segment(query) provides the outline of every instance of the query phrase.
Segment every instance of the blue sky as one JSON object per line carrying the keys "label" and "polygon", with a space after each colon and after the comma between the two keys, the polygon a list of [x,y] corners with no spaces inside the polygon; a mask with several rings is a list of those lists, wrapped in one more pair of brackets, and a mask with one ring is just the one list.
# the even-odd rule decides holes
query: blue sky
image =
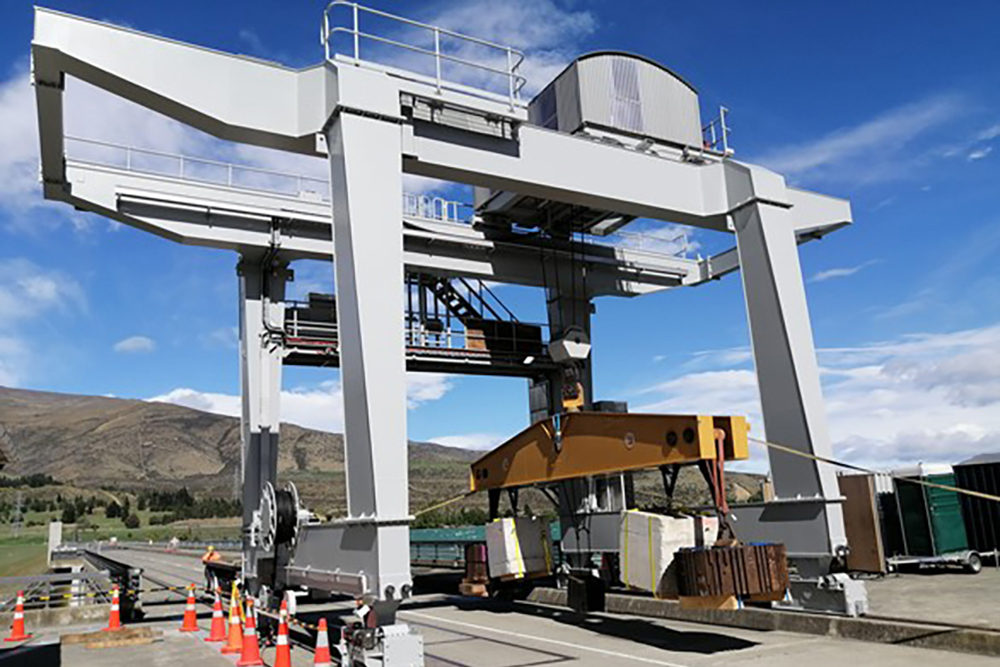
{"label": "blue sky", "polygon": [[[801,253],[833,434],[840,456],[887,467],[906,460],[956,461],[980,451],[1000,449],[1000,42],[995,37],[1000,5],[992,2],[929,3],[669,2],[582,1],[477,2],[381,3],[377,6],[523,48],[532,88],[539,89],[574,55],[605,47],[637,52],[664,63],[699,88],[705,119],[722,103],[730,108],[736,157],[781,171],[793,184],[852,199],[856,225],[803,248]],[[32,18],[30,3],[5,3],[0,24],[0,384],[23,388],[165,400],[236,415],[238,404],[235,254],[179,245],[41,200],[38,186],[34,102],[27,75]],[[596,397],[627,400],[635,410],[742,412],[760,425],[739,277],[717,283],[629,300],[599,299],[594,324]],[[207,46],[306,66],[322,58],[316,37],[322,2],[53,2],[48,6]],[[526,425],[526,384],[521,380],[418,376],[410,384],[409,436],[480,448],[497,442]],[[69,130],[74,134],[323,174],[324,165],[224,145],[78,85],[69,89]],[[286,368],[283,419],[325,429],[340,427],[336,372]],[[499,291],[525,321],[542,319],[540,292],[502,286]],[[328,264],[298,265],[295,295],[330,284]],[[697,232],[691,237],[704,249],[724,248],[732,241],[719,233]]]}

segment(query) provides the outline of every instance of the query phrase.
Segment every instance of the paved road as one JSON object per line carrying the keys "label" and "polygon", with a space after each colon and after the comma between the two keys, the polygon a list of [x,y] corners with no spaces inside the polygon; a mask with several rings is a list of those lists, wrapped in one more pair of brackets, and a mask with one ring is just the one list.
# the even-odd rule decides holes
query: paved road
{"label": "paved road", "polygon": [[[558,608],[523,604],[512,609],[448,596],[423,596],[408,604],[399,617],[424,635],[428,667],[537,667],[563,664],[569,667],[644,666],[679,667],[762,665],[769,667],[859,667],[871,665],[881,667],[985,667],[997,664],[994,658],[779,632],[762,632],[616,615],[595,615],[582,619]],[[148,651],[160,650],[155,661],[146,664],[158,664],[163,655],[170,654],[172,659],[161,664],[187,664],[197,653],[201,665],[231,664],[235,661],[218,655],[216,648],[170,629],[164,642],[153,647],[116,650],[113,662],[111,651],[104,657],[77,655],[68,664],[132,667]],[[136,551],[120,551],[120,558],[147,569],[148,575],[177,584],[200,581],[200,563],[192,557]],[[296,650],[295,664],[309,665],[312,657],[307,651]],[[341,610],[330,607],[331,616]]]}

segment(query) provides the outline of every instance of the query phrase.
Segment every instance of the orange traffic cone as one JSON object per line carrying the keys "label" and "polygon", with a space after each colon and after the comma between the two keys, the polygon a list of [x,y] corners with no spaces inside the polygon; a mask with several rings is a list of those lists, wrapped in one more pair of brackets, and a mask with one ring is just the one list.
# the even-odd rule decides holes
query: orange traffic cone
{"label": "orange traffic cone", "polygon": [[319,621],[316,645],[314,655],[314,667],[330,667],[331,663],[331,655],[329,645],[329,640],[326,618],[321,618]]}
{"label": "orange traffic cone", "polygon": [[236,584],[234,581],[232,588],[230,601],[229,618],[229,627],[227,644],[221,648],[221,653],[226,654],[231,654],[242,653],[243,639],[243,630],[241,624],[239,595]]}
{"label": "orange traffic cone", "polygon": [[112,590],[112,600],[108,627],[102,629],[105,631],[112,631],[121,629],[122,627],[120,620],[119,590],[117,585],[115,585]]}
{"label": "orange traffic cone", "polygon": [[277,632],[275,661],[272,667],[291,667],[291,658],[289,642],[288,613],[287,601],[283,600],[280,607],[279,614],[279,623]]}
{"label": "orange traffic cone", "polygon": [[210,632],[209,636],[205,638],[205,642],[221,642],[226,641],[226,624],[223,615],[222,606],[218,588],[216,588]]}
{"label": "orange traffic cone", "polygon": [[259,645],[256,630],[256,620],[252,598],[248,598],[246,610],[246,622],[244,630],[243,643],[243,647],[240,659],[237,663],[237,667],[246,667],[264,665],[260,655]]}
{"label": "orange traffic cone", "polygon": [[4,639],[5,642],[14,642],[23,641],[31,638],[32,636],[25,633],[24,613],[24,596],[23,591],[18,591],[11,632],[10,636]]}
{"label": "orange traffic cone", "polygon": [[187,632],[198,631],[194,592],[195,588],[193,584],[188,587],[188,593],[182,625],[180,629],[181,632]]}

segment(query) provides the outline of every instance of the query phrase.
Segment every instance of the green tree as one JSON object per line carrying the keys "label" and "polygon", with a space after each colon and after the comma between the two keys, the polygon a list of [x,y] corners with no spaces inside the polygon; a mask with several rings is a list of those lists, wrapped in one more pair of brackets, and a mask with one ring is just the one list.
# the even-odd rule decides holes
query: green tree
{"label": "green tree", "polygon": [[134,529],[139,528],[140,524],[140,520],[138,516],[134,513],[129,515],[125,518],[124,523],[125,527],[129,529]]}
{"label": "green tree", "polygon": [[63,508],[61,516],[61,521],[65,524],[71,524],[75,523],[77,519],[77,515],[75,506],[71,504],[66,504]]}
{"label": "green tree", "polygon": [[105,514],[106,518],[116,518],[122,516],[122,512],[120,507],[117,502],[113,501],[105,508]]}

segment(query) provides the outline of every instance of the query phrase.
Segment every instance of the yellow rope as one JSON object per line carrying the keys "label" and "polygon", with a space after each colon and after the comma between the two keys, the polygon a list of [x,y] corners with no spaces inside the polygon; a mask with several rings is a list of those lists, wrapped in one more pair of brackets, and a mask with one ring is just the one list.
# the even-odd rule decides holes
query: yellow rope
{"label": "yellow rope", "polygon": [[474,493],[473,491],[468,491],[447,500],[435,504],[414,513],[413,517],[418,517],[422,515],[452,504],[464,499]]}
{"label": "yellow rope", "polygon": [[844,468],[874,475],[885,475],[895,480],[918,484],[927,487],[950,491],[969,496],[996,502],[1000,502],[1000,496],[994,495],[972,490],[889,473],[883,473],[863,467],[800,451],[787,446],[751,437],[748,440],[782,452]]}

